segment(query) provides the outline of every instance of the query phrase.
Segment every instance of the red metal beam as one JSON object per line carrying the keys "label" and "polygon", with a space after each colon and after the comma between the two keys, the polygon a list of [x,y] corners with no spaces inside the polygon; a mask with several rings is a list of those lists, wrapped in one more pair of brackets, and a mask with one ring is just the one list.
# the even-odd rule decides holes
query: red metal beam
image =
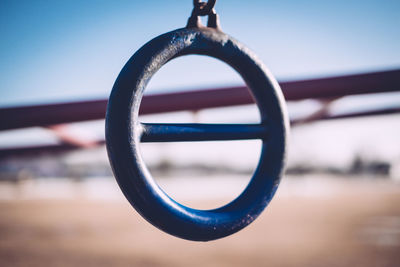
{"label": "red metal beam", "polygon": [[299,100],[311,98],[313,99],[336,98],[349,95],[354,95],[400,91],[400,69],[388,71],[375,72],[360,74],[333,77],[307,80],[284,83],[282,85],[282,89],[287,100]]}
{"label": "red metal beam", "polygon": [[[282,82],[280,84],[287,101],[313,98],[334,98],[349,95],[373,93],[400,91],[400,70],[387,71],[307,80],[298,81]],[[90,120],[100,119],[104,118],[107,102],[107,100],[94,100],[69,103],[65,103],[7,108],[0,108],[0,130],[4,130],[37,126],[46,126],[55,124],[75,122]],[[208,108],[250,104],[254,102],[246,87],[240,86],[238,87],[231,87],[162,94],[152,95],[145,96],[142,102],[140,114],[148,114],[187,110],[196,110]]]}
{"label": "red metal beam", "polygon": [[88,140],[79,136],[75,134],[69,130],[69,124],[55,124],[57,125],[52,125],[47,128],[48,129],[52,131],[60,140],[63,143],[83,148],[88,148],[95,147],[98,145],[96,141]]}
{"label": "red metal beam", "polygon": [[[61,144],[56,144],[36,146],[16,147],[6,148],[0,149],[0,158],[4,158],[13,156],[17,157],[24,156],[38,156],[39,154],[46,153],[51,153],[55,154],[59,153],[63,153],[67,151],[79,149],[85,149],[80,146],[67,143],[59,143]],[[97,146],[105,144],[105,140],[100,140],[95,143],[96,145],[94,146]]]}

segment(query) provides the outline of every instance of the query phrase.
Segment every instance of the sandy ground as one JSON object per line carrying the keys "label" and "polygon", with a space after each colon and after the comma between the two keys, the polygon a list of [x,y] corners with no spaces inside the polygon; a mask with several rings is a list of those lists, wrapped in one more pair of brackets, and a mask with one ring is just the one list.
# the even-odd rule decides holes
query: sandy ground
{"label": "sandy ground", "polygon": [[[0,200],[0,266],[283,266],[364,266],[400,266],[400,185],[389,181],[374,181],[362,179],[317,179],[300,180],[294,182],[284,183],[266,211],[251,225],[235,235],[216,241],[203,243],[186,241],[165,234],[146,222],[121,198],[95,198],[82,195],[78,196],[45,198],[35,197],[8,197]],[[215,205],[219,199],[202,200],[198,198],[187,203],[199,206]],[[3,188],[11,185],[0,184]]]}

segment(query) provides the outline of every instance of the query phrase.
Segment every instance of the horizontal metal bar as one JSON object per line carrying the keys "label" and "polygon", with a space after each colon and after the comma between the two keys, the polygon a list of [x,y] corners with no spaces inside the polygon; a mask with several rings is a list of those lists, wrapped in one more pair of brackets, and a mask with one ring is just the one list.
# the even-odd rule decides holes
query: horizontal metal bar
{"label": "horizontal metal bar", "polygon": [[337,114],[333,115],[329,114],[322,116],[315,120],[310,120],[304,121],[304,119],[292,120],[291,121],[291,126],[293,127],[302,124],[317,121],[328,120],[343,119],[347,119],[363,117],[372,116],[387,115],[400,113],[400,108],[398,107],[392,107],[388,108],[384,108],[372,110],[364,111],[358,111],[345,113],[341,114]]}
{"label": "horizontal metal bar", "polygon": [[389,108],[384,108],[376,110],[360,111],[346,113],[334,115],[324,116],[326,117],[321,118],[321,120],[326,120],[341,119],[345,119],[357,117],[375,116],[378,115],[387,115],[391,114],[400,113],[400,108],[398,107],[391,107]]}
{"label": "horizontal metal bar", "polygon": [[174,142],[199,141],[233,140],[250,139],[265,139],[267,136],[267,131],[266,126],[259,124],[142,124],[143,130],[141,140],[143,142]]}
{"label": "horizontal metal bar", "polygon": [[[286,100],[298,100],[312,98],[331,98],[349,95],[373,93],[400,91],[400,70],[387,71],[334,77],[318,79],[313,79],[297,81],[279,82],[285,96]],[[4,130],[37,126],[46,126],[56,124],[75,122],[99,119],[104,119],[107,102],[107,100],[97,100],[93,101],[85,101],[44,105],[40,105],[16,107],[0,108],[0,130]],[[144,96],[140,111],[141,114],[149,114],[220,107],[249,104],[254,102],[249,92],[245,86],[231,87],[162,94]]]}
{"label": "horizontal metal bar", "polygon": [[[70,144],[56,144],[54,145],[46,145],[26,147],[18,147],[4,148],[0,149],[0,158],[15,156],[25,156],[34,155],[36,156],[40,153],[62,153],[70,150],[83,149],[79,146],[74,146]],[[338,115],[328,116],[321,118],[321,120],[340,119],[345,119],[349,118],[376,115],[384,115],[391,114],[400,113],[400,108],[387,108],[389,109],[375,110],[363,112],[358,112],[342,114]],[[292,127],[298,125],[302,123],[302,120],[291,120]],[[101,145],[105,144],[105,140],[99,140],[96,145]]]}

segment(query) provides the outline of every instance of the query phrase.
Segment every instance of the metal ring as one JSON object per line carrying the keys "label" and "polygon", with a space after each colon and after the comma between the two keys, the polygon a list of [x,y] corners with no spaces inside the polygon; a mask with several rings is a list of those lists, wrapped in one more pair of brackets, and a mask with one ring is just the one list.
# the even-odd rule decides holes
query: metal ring
{"label": "metal ring", "polygon": [[203,2],[199,0],[193,0],[193,3],[194,7],[193,12],[195,15],[202,16],[210,15],[216,3],[216,0],[210,0],[206,2]]}
{"label": "metal ring", "polygon": [[[115,82],[108,104],[106,118],[106,137],[108,154],[116,179],[124,194],[134,208],[147,220],[155,226],[168,233],[189,240],[207,241],[224,237],[237,232],[252,222],[264,210],[276,191],[284,168],[288,123],[283,96],[278,84],[265,67],[248,48],[224,33],[208,28],[184,28],[167,33],[153,39],[136,52],[126,64]],[[174,58],[191,54],[207,55],[221,60],[233,67],[243,78],[256,100],[261,116],[261,125],[269,130],[262,138],[262,151],[258,166],[249,184],[240,196],[225,206],[211,210],[197,210],[182,205],[174,201],[158,186],[147,169],[140,154],[139,146],[143,133],[143,126],[138,120],[139,108],[145,87],[150,79],[165,63]]]}

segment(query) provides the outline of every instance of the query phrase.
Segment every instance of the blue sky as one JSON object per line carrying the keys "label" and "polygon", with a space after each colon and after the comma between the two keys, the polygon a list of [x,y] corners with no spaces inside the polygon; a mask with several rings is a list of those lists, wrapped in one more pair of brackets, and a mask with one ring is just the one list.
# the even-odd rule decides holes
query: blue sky
{"label": "blue sky", "polygon": [[[104,1],[100,0],[72,1],[43,1],[1,0],[0,5],[0,106],[100,98],[107,97],[120,70],[130,56],[147,41],[160,34],[184,26],[192,8],[192,0],[180,1]],[[311,0],[285,1],[220,1],[216,5],[223,30],[244,43],[257,53],[278,79],[294,79],[400,68],[400,1],[367,1],[315,1]],[[151,81],[148,92],[156,92],[238,84],[242,83],[240,77],[225,65],[213,59],[196,56],[191,56],[178,59],[167,64]]]}

